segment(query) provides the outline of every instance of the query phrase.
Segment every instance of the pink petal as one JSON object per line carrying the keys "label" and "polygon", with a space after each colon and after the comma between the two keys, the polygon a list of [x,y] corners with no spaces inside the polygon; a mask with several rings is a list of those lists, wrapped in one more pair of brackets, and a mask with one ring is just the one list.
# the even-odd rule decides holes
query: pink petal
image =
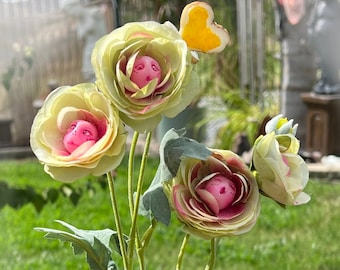
{"label": "pink petal", "polygon": [[232,180],[236,187],[236,192],[235,199],[233,204],[235,204],[243,200],[243,199],[248,197],[249,189],[248,183],[246,177],[240,174],[234,174]]}
{"label": "pink petal", "polygon": [[216,176],[217,176],[221,173],[215,172],[217,173],[212,173],[206,176],[201,179],[196,179],[199,181],[195,181],[195,187],[196,191],[198,189],[204,188],[204,187],[206,183],[206,182],[210,180]]}
{"label": "pink petal", "polygon": [[191,181],[197,178],[198,176],[198,172],[201,166],[200,162],[199,164],[198,162],[193,168],[191,172]]}
{"label": "pink petal", "polygon": [[245,204],[238,204],[226,208],[226,209],[221,210],[217,216],[219,218],[223,220],[230,220],[242,214],[245,208]]}
{"label": "pink petal", "polygon": [[225,163],[224,163],[220,160],[213,156],[209,158],[210,164],[209,163],[209,168],[211,172],[219,172],[219,173],[227,176],[231,175],[232,172],[231,171]]}
{"label": "pink petal", "polygon": [[70,155],[70,157],[74,159],[75,160],[79,158],[81,156],[97,142],[93,141],[88,141],[86,142],[85,142],[75,149]]}
{"label": "pink petal", "polygon": [[183,203],[183,201],[186,201],[190,199],[184,195],[186,195],[185,192],[186,190],[184,186],[182,185],[175,185],[173,188],[173,198],[174,204],[176,208],[179,212],[184,214],[185,216],[185,212],[184,210],[185,206]]}
{"label": "pink petal", "polygon": [[194,216],[196,220],[198,220],[201,222],[217,222],[219,219],[203,204],[194,199],[191,199],[189,202],[191,207],[195,214]]}
{"label": "pink petal", "polygon": [[207,205],[212,212],[217,216],[220,211],[218,203],[214,196],[209,192],[203,189],[198,189],[196,191],[204,203],[207,204]]}
{"label": "pink petal", "polygon": [[242,172],[249,170],[248,169],[244,162],[236,155],[234,156],[235,155],[228,157],[226,160],[227,165],[231,171],[235,173],[239,172],[243,173]]}

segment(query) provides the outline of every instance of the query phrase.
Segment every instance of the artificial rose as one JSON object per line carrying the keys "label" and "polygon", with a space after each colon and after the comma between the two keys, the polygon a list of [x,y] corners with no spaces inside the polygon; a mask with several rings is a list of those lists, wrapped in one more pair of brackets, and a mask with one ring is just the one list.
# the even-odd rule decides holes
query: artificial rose
{"label": "artificial rose", "polygon": [[32,150],[39,160],[44,166],[45,171],[58,181],[71,182],[77,179],[91,174],[97,176],[104,174],[116,168],[120,163],[125,153],[126,133],[118,112],[101,92],[100,93],[94,84],[86,83],[73,86],[62,86],[53,91],[46,99],[42,107],[37,114],[33,122],[30,137],[30,142]]}
{"label": "artificial rose", "polygon": [[184,230],[192,234],[208,239],[215,237],[237,235],[248,232],[255,224],[260,210],[258,186],[253,175],[247,166],[237,155],[230,151],[226,150],[212,150],[213,154],[205,161],[200,160],[193,158],[183,158],[176,176],[170,182],[165,185],[165,190],[169,195],[171,204],[175,211],[180,221],[185,225]]}
{"label": "artificial rose", "polygon": [[[254,144],[253,155],[253,162],[257,175],[259,187],[263,194],[273,199],[283,205],[297,205],[306,203],[310,200],[310,196],[302,191],[307,183],[309,178],[309,174],[307,166],[304,160],[298,155],[299,147],[299,141],[294,135],[296,131],[296,127],[292,128],[292,122],[279,117],[268,123],[266,128],[267,134],[258,138]],[[288,133],[283,135],[285,129]],[[285,124],[290,123],[290,127]]]}
{"label": "artificial rose", "polygon": [[170,118],[174,117],[189,105],[199,92],[199,79],[192,69],[192,55],[185,42],[181,37],[177,29],[169,22],[162,24],[152,21],[128,23],[98,40],[92,54],[92,62],[97,79],[96,84],[112,101],[118,109],[124,122],[139,132],[152,131],[162,119],[162,114]]}

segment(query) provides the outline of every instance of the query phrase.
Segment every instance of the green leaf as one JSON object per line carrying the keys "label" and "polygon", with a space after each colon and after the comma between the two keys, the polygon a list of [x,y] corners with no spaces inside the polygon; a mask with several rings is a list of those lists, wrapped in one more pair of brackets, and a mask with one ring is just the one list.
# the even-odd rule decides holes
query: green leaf
{"label": "green leaf", "polygon": [[161,222],[166,225],[169,225],[171,214],[169,202],[163,190],[163,183],[176,175],[181,161],[185,157],[190,157],[205,160],[211,155],[211,151],[209,150],[203,145],[194,140],[184,137],[185,131],[184,129],[179,130],[171,129],[164,136],[160,145],[160,163],[153,180],[148,188],[142,197],[139,213],[143,215],[153,215],[157,221]]}
{"label": "green leaf", "polygon": [[201,160],[205,160],[211,155],[211,151],[206,148],[203,144],[199,143],[195,140],[184,137],[179,138],[168,141],[165,146],[164,153],[164,160],[170,172],[174,176],[176,175],[180,164],[183,157],[188,157],[195,158]]}
{"label": "green leaf", "polygon": [[42,195],[38,194],[34,194],[34,195],[31,199],[31,201],[35,208],[38,213],[40,213],[44,206],[45,206],[46,202],[46,201],[43,197]]}
{"label": "green leaf", "polygon": [[140,213],[147,214],[152,213],[156,220],[168,226],[170,223],[171,212],[169,203],[167,198],[163,190],[163,188],[161,184],[160,184],[156,187],[155,187],[151,190],[145,191],[147,192],[143,195],[142,202],[143,207],[140,211]]}
{"label": "green leaf", "polygon": [[46,193],[47,200],[53,203],[56,202],[59,196],[59,193],[57,189],[53,188],[49,188]]}
{"label": "green leaf", "polygon": [[0,182],[0,208],[7,204],[8,205],[16,209],[18,209],[26,204],[31,203],[32,203],[38,213],[42,210],[47,201],[46,200],[43,196],[37,193],[31,186],[27,186],[26,188],[20,188],[10,187],[4,182]]}
{"label": "green leaf", "polygon": [[114,245],[114,250],[119,253],[119,246],[118,237],[116,232],[110,229],[98,230],[85,230],[79,229],[63,221],[58,220],[56,221],[71,231],[71,232],[47,228],[35,228],[35,230],[40,231],[47,233],[45,236],[46,238],[55,239],[66,242],[71,242],[75,256],[81,254],[86,251],[87,257],[87,261],[89,265],[92,270],[99,270],[116,269],[115,263],[111,259],[111,255],[112,251],[110,245]]}

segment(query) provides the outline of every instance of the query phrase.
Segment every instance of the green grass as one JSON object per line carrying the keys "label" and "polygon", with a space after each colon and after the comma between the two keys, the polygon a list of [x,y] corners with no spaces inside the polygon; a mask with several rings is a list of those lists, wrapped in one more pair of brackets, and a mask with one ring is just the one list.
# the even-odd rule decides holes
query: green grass
{"label": "green grass", "polygon": [[[312,200],[309,204],[297,207],[281,208],[272,201],[266,198],[262,198],[262,208],[260,216],[254,229],[248,233],[238,237],[225,238],[220,241],[216,270],[228,269],[243,270],[253,269],[298,270],[302,269],[317,270],[334,270],[339,269],[340,263],[340,232],[339,228],[340,220],[340,183],[311,179],[305,191],[312,195]],[[83,188],[83,193],[76,208],[67,197],[60,196],[55,203],[48,203],[38,214],[32,204],[28,204],[17,210],[7,206],[0,209],[0,269],[22,270],[29,269],[48,270],[73,269],[88,269],[84,255],[74,256],[69,244],[43,238],[43,233],[32,230],[36,227],[62,228],[52,221],[58,218],[82,229],[95,229],[114,228],[109,196],[107,189],[102,189],[94,178],[79,180],[72,185],[76,188]],[[170,269],[175,269],[176,256],[184,236],[178,223],[173,216],[169,229],[162,225],[158,226],[147,253],[147,270]],[[42,192],[46,189],[52,187],[58,188],[62,184],[51,179],[43,170],[42,166],[33,159],[18,161],[0,161],[0,180],[5,181],[11,186],[22,187],[29,185],[35,187],[37,191]],[[183,269],[203,269],[208,259],[210,242],[192,237],[186,249]],[[116,185],[121,215],[128,217],[127,201],[124,196],[118,196],[125,192],[126,182],[126,159],[117,171]],[[150,159],[148,170],[146,174],[146,181],[150,181],[157,166],[157,161]],[[88,182],[93,180],[95,189],[85,189]],[[127,217],[123,222],[123,227],[127,227],[129,223]],[[142,218],[143,225],[147,225],[148,221]]]}

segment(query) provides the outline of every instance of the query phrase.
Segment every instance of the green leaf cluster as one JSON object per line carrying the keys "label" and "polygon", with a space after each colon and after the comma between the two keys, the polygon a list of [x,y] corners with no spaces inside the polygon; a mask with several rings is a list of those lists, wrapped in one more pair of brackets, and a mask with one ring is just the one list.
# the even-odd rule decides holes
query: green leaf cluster
{"label": "green leaf cluster", "polygon": [[37,212],[40,212],[44,206],[48,202],[55,202],[58,196],[58,192],[55,188],[48,189],[45,195],[39,194],[34,188],[30,186],[26,186],[25,188],[21,188],[11,187],[5,182],[0,182],[0,209],[6,205],[8,205],[16,209],[17,209],[29,203],[33,204]]}
{"label": "green leaf cluster", "polygon": [[253,104],[241,95],[239,90],[229,90],[225,93],[223,93],[222,97],[226,106],[224,116],[227,120],[225,124],[218,131],[216,142],[217,147],[223,149],[234,149],[239,135],[245,135],[248,140],[250,146],[253,144],[261,131],[261,127],[266,119],[276,112],[277,108],[273,106],[266,108],[260,104]]}
{"label": "green leaf cluster", "polygon": [[75,255],[79,255],[86,251],[87,261],[92,270],[115,270],[116,266],[114,262],[111,258],[112,251],[111,246],[113,250],[120,254],[119,242],[118,239],[117,232],[110,229],[98,230],[85,230],[79,229],[63,221],[58,220],[56,221],[71,231],[71,232],[60,230],[45,228],[35,228],[35,230],[47,233],[46,234],[45,237],[71,243]]}
{"label": "green leaf cluster", "polygon": [[[11,206],[13,208],[18,209],[22,207],[27,204],[32,203],[35,208],[37,212],[40,212],[47,203],[55,203],[58,199],[60,195],[67,197],[75,207],[84,193],[84,191],[91,193],[91,194],[95,192],[96,188],[91,181],[88,182],[85,189],[75,187],[69,184],[63,184],[58,188],[48,188],[41,192],[37,191],[36,189],[31,186],[19,187],[10,187],[6,181],[0,181],[0,209],[7,205]],[[98,182],[102,189],[106,187],[99,178]]]}

